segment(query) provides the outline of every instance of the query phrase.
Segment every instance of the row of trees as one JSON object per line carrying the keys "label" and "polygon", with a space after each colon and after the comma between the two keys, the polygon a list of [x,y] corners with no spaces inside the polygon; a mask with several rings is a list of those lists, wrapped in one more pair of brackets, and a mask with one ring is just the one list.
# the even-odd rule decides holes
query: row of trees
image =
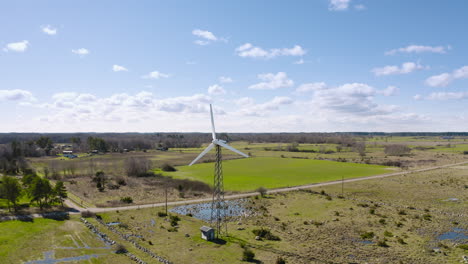
{"label": "row of trees", "polygon": [[63,207],[63,203],[67,196],[67,192],[63,182],[59,181],[53,186],[48,179],[42,178],[33,173],[30,173],[23,176],[20,181],[18,178],[11,176],[3,176],[0,183],[0,198],[7,200],[10,212],[12,205],[16,212],[18,208],[18,201],[22,196],[26,196],[30,199],[31,203],[35,203],[42,209],[49,206],[54,203],[60,203]]}

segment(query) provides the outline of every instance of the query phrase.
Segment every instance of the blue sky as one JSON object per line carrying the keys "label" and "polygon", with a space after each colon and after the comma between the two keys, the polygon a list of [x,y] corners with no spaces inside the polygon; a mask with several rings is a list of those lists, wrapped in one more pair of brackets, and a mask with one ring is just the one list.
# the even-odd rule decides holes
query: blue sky
{"label": "blue sky", "polygon": [[209,131],[208,104],[213,102],[219,131],[244,132],[427,131],[468,131],[468,37],[466,33],[468,2],[461,0],[446,1],[426,0],[401,1],[396,0],[230,1],[2,1],[0,12],[0,112],[0,132],[104,132]]}

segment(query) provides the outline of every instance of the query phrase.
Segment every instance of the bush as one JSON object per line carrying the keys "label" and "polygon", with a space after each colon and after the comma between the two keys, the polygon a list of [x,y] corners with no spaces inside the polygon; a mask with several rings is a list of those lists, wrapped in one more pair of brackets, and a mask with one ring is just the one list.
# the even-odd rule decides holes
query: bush
{"label": "bush", "polygon": [[165,217],[168,215],[164,212],[159,212],[157,213],[158,217]]}
{"label": "bush", "polygon": [[393,145],[389,145],[385,146],[384,150],[385,154],[392,156],[401,156],[409,154],[411,152],[411,148],[407,147],[409,146],[398,144],[391,144]]}
{"label": "bush", "polygon": [[387,244],[385,239],[377,242],[377,246],[382,247],[389,247],[389,245]]}
{"label": "bush", "polygon": [[95,213],[94,213],[90,211],[82,211],[81,213],[81,217],[86,218],[94,217],[96,216]]}
{"label": "bush", "polygon": [[118,243],[115,247],[116,251],[115,249],[115,253],[120,254],[124,254],[128,252],[128,251],[123,245],[119,244]]}
{"label": "bush", "polygon": [[464,151],[463,153],[464,155],[468,155],[468,151]]}
{"label": "bush", "polygon": [[177,171],[174,167],[169,164],[165,163],[167,164],[164,164],[161,168],[162,171],[171,172]]}
{"label": "bush", "polygon": [[403,244],[401,245],[407,244],[402,238],[398,238],[397,241],[398,243]]}
{"label": "bush", "polygon": [[376,235],[372,232],[365,232],[360,235],[362,239],[371,239]]}
{"label": "bush", "polygon": [[268,240],[278,241],[281,240],[278,236],[272,234],[270,230],[261,228],[262,229],[255,229],[252,231],[255,235]]}
{"label": "bush", "polygon": [[257,192],[262,196],[260,197],[265,197],[266,193],[267,193],[267,189],[264,187],[260,187],[256,189],[256,193]]}
{"label": "bush", "polygon": [[431,221],[432,217],[430,214],[424,214],[423,217],[424,220]]}
{"label": "bush", "polygon": [[173,225],[173,227],[178,225],[178,223],[180,220],[180,218],[179,217],[175,215],[171,215],[170,218],[170,223],[172,227]]}
{"label": "bush", "polygon": [[127,159],[126,158],[124,165],[125,170],[128,176],[138,177],[147,176],[147,172],[151,169],[152,165],[152,163],[149,159],[141,157],[131,157]]}
{"label": "bush", "polygon": [[251,250],[247,248],[245,248],[243,252],[242,261],[249,261],[249,262],[254,260],[255,256],[254,252]]}
{"label": "bush", "polygon": [[385,231],[384,234],[384,236],[389,237],[393,237],[393,234],[391,232],[387,231]]}
{"label": "bush", "polygon": [[274,263],[279,264],[286,264],[285,258],[284,260],[282,257],[277,257],[276,262]]}
{"label": "bush", "polygon": [[456,247],[464,250],[467,250],[468,252],[468,244],[461,244]]}
{"label": "bush", "polygon": [[124,197],[120,199],[121,202],[131,204],[129,203],[133,203],[133,199],[130,197]]}

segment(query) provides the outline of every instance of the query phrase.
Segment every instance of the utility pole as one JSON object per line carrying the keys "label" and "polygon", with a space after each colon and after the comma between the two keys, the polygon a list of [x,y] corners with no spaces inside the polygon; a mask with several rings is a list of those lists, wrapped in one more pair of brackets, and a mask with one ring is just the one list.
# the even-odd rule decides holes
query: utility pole
{"label": "utility pole", "polygon": [[342,197],[344,197],[344,176],[342,173]]}
{"label": "utility pole", "polygon": [[168,209],[167,205],[168,201],[167,194],[167,184],[165,184],[165,212],[167,217],[168,213]]}

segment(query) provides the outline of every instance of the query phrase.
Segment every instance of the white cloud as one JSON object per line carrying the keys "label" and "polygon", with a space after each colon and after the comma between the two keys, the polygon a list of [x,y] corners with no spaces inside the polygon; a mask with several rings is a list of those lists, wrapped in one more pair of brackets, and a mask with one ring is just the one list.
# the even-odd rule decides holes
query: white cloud
{"label": "white cloud", "polygon": [[195,44],[203,46],[211,44],[213,42],[218,42],[220,41],[227,42],[227,39],[218,37],[213,34],[212,32],[204,30],[198,29],[194,29],[192,32],[193,35],[198,37],[202,39],[199,39],[194,41]]}
{"label": "white cloud", "polygon": [[57,29],[49,25],[45,25],[47,26],[42,26],[41,28],[42,32],[48,35],[56,35],[57,33]]}
{"label": "white cloud", "polygon": [[268,50],[264,50],[263,48],[255,46],[249,43],[247,43],[240,46],[236,49],[237,55],[241,57],[260,58],[271,59],[280,56],[302,56],[308,52],[301,47],[302,46],[296,45],[291,48],[283,48],[279,49],[277,48]]}
{"label": "white cloud", "polygon": [[399,92],[399,88],[398,88],[394,86],[388,86],[387,88],[381,91],[378,92],[385,96],[394,96],[398,94]]}
{"label": "white cloud", "polygon": [[329,10],[336,11],[338,11],[347,10],[351,1],[352,0],[329,0]]}
{"label": "white cloud", "polygon": [[112,69],[114,72],[127,71],[129,70],[123,66],[117,65],[113,65]]}
{"label": "white cloud", "polygon": [[273,111],[279,110],[280,106],[292,104],[294,100],[288,97],[280,97],[278,96],[267,102],[260,104],[254,104],[253,99],[249,98],[242,98],[237,101],[238,105],[242,106],[242,109],[238,110],[241,115],[252,116],[264,116]]}
{"label": "white cloud", "polygon": [[31,92],[24,90],[19,89],[15,89],[13,90],[0,90],[0,101],[34,101],[35,99],[32,94]]}
{"label": "white cloud", "polygon": [[316,111],[327,112],[327,111],[333,113],[333,116],[339,115],[356,116],[371,116],[388,115],[398,110],[398,107],[393,105],[379,105],[374,100],[374,96],[380,93],[376,89],[366,84],[360,83],[349,83],[333,88],[321,89],[314,92],[313,98],[310,104]]}
{"label": "white cloud", "polygon": [[288,79],[287,74],[283,72],[278,72],[277,74],[269,73],[263,74],[259,74],[257,77],[264,82],[262,82],[249,86],[249,89],[266,90],[272,90],[280,88],[285,88],[290,87],[294,85],[294,82],[290,79]]}
{"label": "white cloud", "polygon": [[468,99],[468,92],[433,92],[435,93],[431,93],[426,99],[431,100],[455,100]]}
{"label": "white cloud", "polygon": [[295,91],[297,93],[305,93],[313,91],[321,90],[326,88],[327,87],[326,83],[322,82],[317,82],[313,83],[306,83],[299,86]]}
{"label": "white cloud", "polygon": [[232,83],[233,81],[233,79],[229,77],[228,77],[223,76],[219,77],[219,82],[222,83]]}
{"label": "white cloud", "polygon": [[24,40],[23,41],[11,43],[8,43],[4,49],[2,49],[6,52],[11,51],[18,52],[22,52],[26,51],[29,45],[30,45],[29,42],[30,41]]}
{"label": "white cloud", "polygon": [[293,64],[295,64],[300,65],[305,63],[305,62],[302,58],[298,60],[293,62]]}
{"label": "white cloud", "polygon": [[73,48],[72,53],[77,54],[82,56],[87,55],[90,53],[88,49],[84,48],[80,48],[78,49],[74,49]]}
{"label": "white cloud", "polygon": [[416,100],[421,100],[423,97],[419,94],[417,94],[413,96],[413,99]]}
{"label": "white cloud", "polygon": [[460,68],[455,70],[451,73],[444,73],[437,75],[432,76],[426,79],[425,83],[429,86],[434,87],[444,87],[448,85],[453,81],[457,79],[463,79],[468,78],[468,66],[464,66]]}
{"label": "white cloud", "polygon": [[213,41],[217,41],[218,39],[212,32],[204,30],[196,29],[192,31],[192,34],[201,38],[202,38]]}
{"label": "white cloud", "polygon": [[240,106],[246,106],[253,105],[254,103],[254,99],[253,99],[249,97],[242,97],[242,98],[235,100],[235,103]]}
{"label": "white cloud", "polygon": [[446,52],[452,48],[449,46],[446,47],[442,46],[433,46],[413,45],[409,45],[409,46],[391,50],[385,52],[385,55],[394,55],[398,53],[423,53],[425,52],[442,54],[448,53]]}
{"label": "white cloud", "polygon": [[208,93],[212,95],[221,95],[226,93],[225,89],[221,86],[216,84],[215,85],[209,86],[208,89]]}
{"label": "white cloud", "polygon": [[147,79],[157,79],[164,78],[168,78],[171,76],[168,74],[162,73],[158,71],[154,71],[152,72],[151,72],[146,75],[142,76],[142,78]]}
{"label": "white cloud", "polygon": [[423,69],[425,68],[421,65],[417,63],[411,62],[406,62],[401,65],[401,67],[397,66],[398,65],[385,66],[381,68],[376,68],[372,69],[372,72],[377,76],[391,75],[402,74],[407,74],[417,70]]}
{"label": "white cloud", "polygon": [[210,43],[209,41],[201,40],[195,40],[194,43],[198,45],[203,46],[210,44]]}
{"label": "white cloud", "polygon": [[359,5],[355,5],[354,8],[359,11],[365,10],[366,8],[367,7],[362,4],[357,4]]}

